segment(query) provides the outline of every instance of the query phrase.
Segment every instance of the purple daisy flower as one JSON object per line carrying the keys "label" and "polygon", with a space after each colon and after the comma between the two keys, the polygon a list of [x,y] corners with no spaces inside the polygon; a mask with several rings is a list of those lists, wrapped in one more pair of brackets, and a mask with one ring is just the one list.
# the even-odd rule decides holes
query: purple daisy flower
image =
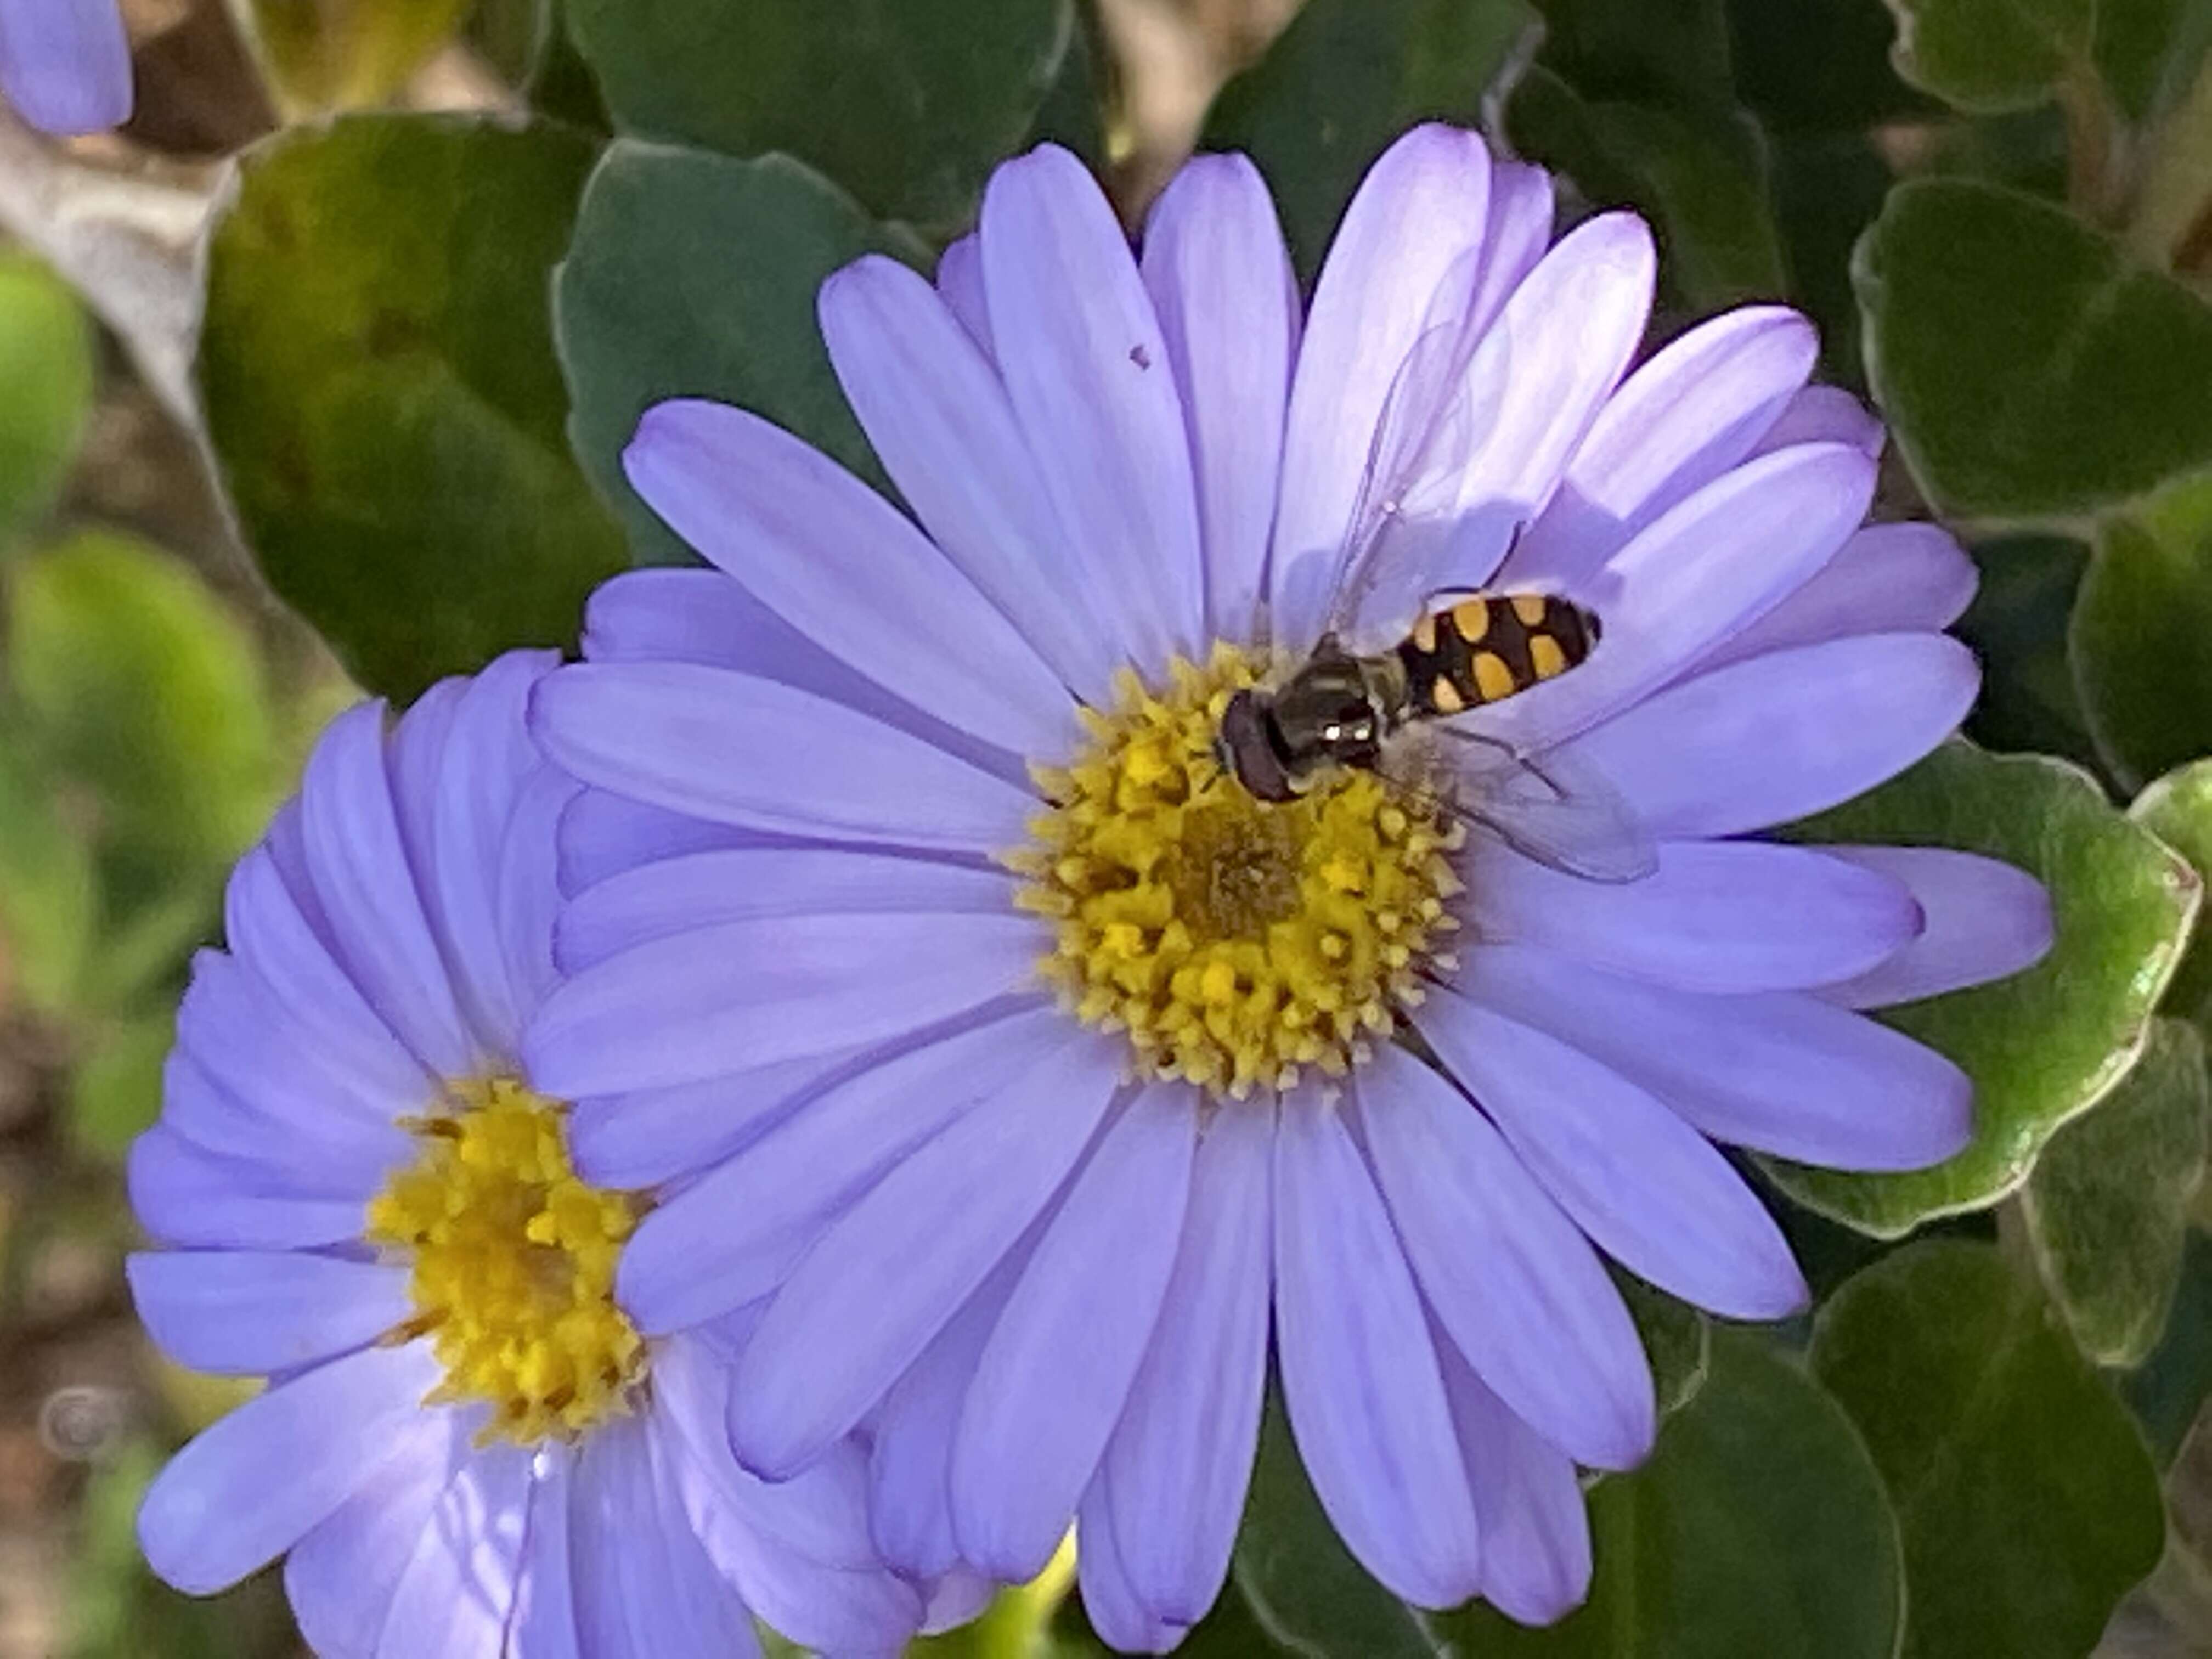
{"label": "purple daisy flower", "polygon": [[79,135],[112,128],[130,117],[133,99],[131,57],[118,0],[0,0],[0,92],[29,125],[57,136]]}
{"label": "purple daisy flower", "polygon": [[435,685],[388,734],[380,703],[342,714],[317,744],[301,792],[230,879],[225,952],[203,952],[181,1009],[160,1121],[132,1149],[129,1185],[140,1220],[162,1247],[129,1261],[136,1304],[157,1343],[191,1368],[270,1378],[270,1387],[187,1444],[150,1486],[138,1522],[146,1558],[163,1579],[193,1594],[219,1590],[288,1551],[285,1584],[306,1638],[324,1656],[591,1656],[757,1653],[752,1612],[805,1643],[846,1652],[894,1650],[922,1620],[922,1597],[877,1559],[863,1519],[864,1465],[855,1447],[772,1489],[732,1462],[724,1430],[730,1371],[714,1331],[647,1340],[611,1300],[616,1260],[640,1210],[633,1197],[579,1179],[567,1152],[563,1114],[514,1060],[520,1030],[553,979],[554,823],[575,786],[540,758],[524,729],[526,699],[556,654],[512,653],[474,678]]}
{"label": "purple daisy flower", "polygon": [[[532,1076],[574,1101],[578,1164],[596,1180],[687,1182],[643,1222],[620,1269],[618,1298],[644,1332],[674,1333],[741,1308],[753,1325],[728,1423],[741,1462],[775,1480],[867,1435],[876,1540],[903,1572],[1034,1573],[1076,1516],[1082,1589],[1098,1628],[1122,1648],[1170,1648],[1218,1593],[1244,1498],[1272,1346],[1301,1457],[1346,1546],[1392,1591],[1428,1607],[1483,1595],[1523,1621],[1555,1619],[1583,1596],[1591,1563],[1576,1468],[1626,1468],[1649,1451],[1656,1413],[1646,1358],[1602,1257],[1726,1317],[1786,1316],[1806,1293],[1779,1230],[1714,1142],[1861,1170],[1924,1166],[1966,1140],[1972,1089],[1955,1066],[1858,1012],[2016,971],[2048,944],[2045,896],[2015,870],[1942,849],[1796,848],[1756,836],[1890,777],[1954,730],[1978,689],[1973,658],[1942,633],[1971,594],[1971,564],[1932,526],[1864,526],[1882,434],[1851,398],[1808,386],[1814,330],[1771,306],[1722,315],[1637,363],[1655,276],[1646,227],[1607,213],[1553,240],[1550,179],[1435,125],[1395,144],[1352,201],[1304,315],[1264,184],[1243,157],[1200,157],[1164,193],[1137,257],[1081,165],[1049,146],[1001,167],[935,283],[870,258],[824,285],[820,318],[838,377],[917,525],[804,444],[746,412],[690,401],[650,410],[626,456],[635,486],[716,568],[626,574],[593,599],[586,655],[538,688],[532,720],[550,755],[591,787],[565,820],[560,987],[525,1037]],[[1240,691],[1281,686],[1335,622],[1430,662],[1449,617],[1455,656],[1431,713],[1540,682],[1447,721],[1503,781],[1466,828],[1420,777],[1361,763],[1319,770],[1288,800],[1263,799],[1218,739]],[[1607,879],[1507,823],[1507,797],[1571,775],[1551,807],[1590,805],[1643,850]],[[1552,603],[1594,620],[1568,652],[1536,645]],[[1439,611],[1438,587],[1521,596]],[[1359,734],[1332,714],[1308,735],[1340,744]]]}

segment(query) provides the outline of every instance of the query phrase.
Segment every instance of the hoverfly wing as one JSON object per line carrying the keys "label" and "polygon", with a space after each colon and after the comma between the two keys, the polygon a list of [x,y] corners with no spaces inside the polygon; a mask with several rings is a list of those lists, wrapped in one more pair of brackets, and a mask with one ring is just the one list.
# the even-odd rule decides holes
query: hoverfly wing
{"label": "hoverfly wing", "polygon": [[1371,614],[1379,594],[1396,595],[1405,584],[1395,577],[1403,570],[1434,568],[1437,540],[1448,528],[1449,500],[1479,440],[1479,425],[1456,391],[1467,371],[1466,343],[1456,324],[1435,326],[1419,337],[1401,362],[1374,436],[1344,546],[1338,557],[1324,631],[1359,649],[1378,645],[1395,626],[1401,633],[1412,616],[1383,617]]}
{"label": "hoverfly wing", "polygon": [[1495,422],[1494,404],[1478,404],[1477,386],[1498,385],[1502,377],[1486,359],[1509,350],[1507,337],[1498,329],[1477,330],[1468,309],[1474,272],[1470,256],[1464,256],[1438,289],[1429,326],[1418,337],[1397,369],[1374,434],[1345,540],[1336,559],[1325,629],[1355,649],[1380,648],[1410,627],[1425,595],[1452,585],[1470,588],[1489,574],[1515,526],[1495,515],[1462,515],[1458,499],[1461,484]]}
{"label": "hoverfly wing", "polygon": [[1442,805],[1451,813],[1497,836],[1518,853],[1559,872],[1589,880],[1616,884],[1639,880],[1656,869],[1656,849],[1625,800],[1597,771],[1557,750],[1538,757],[1518,755],[1502,743],[1444,723],[1431,728],[1445,741],[1437,747],[1449,777]]}
{"label": "hoverfly wing", "polygon": [[1419,474],[1419,454],[1431,441],[1444,386],[1460,342],[1456,325],[1437,325],[1419,336],[1396,369],[1373,432],[1343,537],[1331,551],[1305,558],[1290,567],[1278,606],[1286,616],[1324,617],[1321,631],[1345,641],[1371,572],[1395,533],[1401,531]]}

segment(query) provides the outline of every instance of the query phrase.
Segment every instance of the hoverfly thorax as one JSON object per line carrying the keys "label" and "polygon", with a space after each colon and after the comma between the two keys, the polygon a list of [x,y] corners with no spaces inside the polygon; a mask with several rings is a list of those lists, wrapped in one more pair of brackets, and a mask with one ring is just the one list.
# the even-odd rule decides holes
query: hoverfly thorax
{"label": "hoverfly thorax", "polygon": [[1217,745],[1224,766],[1259,799],[1279,803],[1293,799],[1325,768],[1334,766],[1373,770],[1380,764],[1384,741],[1395,732],[1401,717],[1405,681],[1389,658],[1359,658],[1345,652],[1333,638],[1324,638],[1314,653],[1273,692],[1255,687],[1237,693],[1224,713]]}

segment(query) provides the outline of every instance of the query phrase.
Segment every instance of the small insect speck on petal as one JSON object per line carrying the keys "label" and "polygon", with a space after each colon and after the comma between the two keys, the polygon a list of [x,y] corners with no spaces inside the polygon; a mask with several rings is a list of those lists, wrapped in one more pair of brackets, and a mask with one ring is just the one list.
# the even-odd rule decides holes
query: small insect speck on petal
{"label": "small insect speck on petal", "polygon": [[1141,370],[1150,369],[1152,362],[1151,356],[1146,347],[1140,343],[1133,346],[1128,354],[1130,361]]}

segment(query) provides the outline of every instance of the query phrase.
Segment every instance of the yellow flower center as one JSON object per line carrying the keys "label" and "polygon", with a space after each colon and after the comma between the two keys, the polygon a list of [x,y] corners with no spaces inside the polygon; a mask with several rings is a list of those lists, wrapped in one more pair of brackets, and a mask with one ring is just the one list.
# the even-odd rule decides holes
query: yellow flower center
{"label": "yellow flower center", "polygon": [[574,1173],[565,1143],[561,1108],[507,1077],[449,1084],[453,1112],[408,1122],[422,1144],[417,1161],[396,1173],[368,1206],[366,1238],[409,1255],[415,1316],[392,1334],[396,1341],[429,1334],[447,1375],[425,1403],[481,1400],[493,1406],[493,1417],[480,1437],[532,1444],[550,1437],[570,1438],[623,1409],[646,1372],[645,1345],[611,1295],[620,1247],[635,1226],[639,1210],[630,1196],[592,1188]]}
{"label": "yellow flower center", "polygon": [[1055,948],[1041,966],[1075,1016],[1097,1028],[1127,1031],[1141,1074],[1182,1079],[1237,1098],[1260,1086],[1288,1087],[1308,1066],[1334,1076],[1364,1057],[1367,1042],[1392,1031],[1397,1007],[1419,1000],[1417,970],[1454,924],[1444,902],[1460,890],[1447,859],[1460,837],[1419,794],[1369,772],[1340,769],[1291,803],[1267,804],[1251,794],[1218,761],[1213,738],[1231,695],[1260,681],[1267,664],[1255,654],[1218,643],[1203,669],[1178,659],[1164,691],[1153,692],[1126,670],[1112,710],[1084,710],[1090,738],[1068,766],[1032,769],[1051,807],[1030,823],[1033,841],[1005,860],[1027,879],[1018,902],[1057,925]]}

